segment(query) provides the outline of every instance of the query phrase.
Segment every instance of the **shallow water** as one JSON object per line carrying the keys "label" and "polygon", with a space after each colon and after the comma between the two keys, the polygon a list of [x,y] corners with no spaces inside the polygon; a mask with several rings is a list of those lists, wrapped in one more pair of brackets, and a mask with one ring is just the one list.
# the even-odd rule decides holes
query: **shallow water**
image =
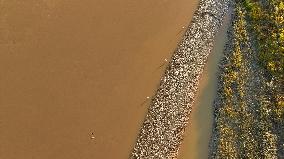
{"label": "shallow water", "polygon": [[208,148],[211,135],[213,118],[213,104],[217,91],[217,79],[218,63],[223,56],[223,50],[226,40],[226,34],[229,24],[229,16],[227,16],[224,21],[224,23],[215,37],[213,52],[209,55],[208,60],[203,72],[199,83],[199,87],[194,106],[190,116],[188,127],[185,134],[185,138],[181,146],[180,153],[178,159],[208,159]]}
{"label": "shallow water", "polygon": [[184,31],[183,27],[188,25],[199,0],[157,0],[153,1],[145,0],[136,1],[130,0],[29,0],[22,1],[16,0],[0,0],[0,142],[0,158],[11,159],[80,159],[121,159],[128,158],[135,141],[146,111],[148,102],[145,98],[154,94],[164,68],[164,59],[170,57]]}

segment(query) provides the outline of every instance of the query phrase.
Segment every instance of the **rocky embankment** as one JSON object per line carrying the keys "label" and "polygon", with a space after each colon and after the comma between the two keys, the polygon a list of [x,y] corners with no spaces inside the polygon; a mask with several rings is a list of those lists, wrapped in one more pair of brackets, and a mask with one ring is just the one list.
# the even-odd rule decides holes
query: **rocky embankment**
{"label": "rocky embankment", "polygon": [[219,29],[222,23],[224,16],[228,10],[229,0],[201,0],[198,8],[194,15],[191,23],[173,55],[161,80],[160,85],[155,95],[152,99],[145,119],[133,151],[131,154],[130,158],[150,159],[152,158],[157,159],[176,158],[178,153],[179,148],[183,138],[184,131],[187,125],[189,117],[197,91],[199,79],[202,72],[208,56],[213,48],[213,40],[216,33]]}

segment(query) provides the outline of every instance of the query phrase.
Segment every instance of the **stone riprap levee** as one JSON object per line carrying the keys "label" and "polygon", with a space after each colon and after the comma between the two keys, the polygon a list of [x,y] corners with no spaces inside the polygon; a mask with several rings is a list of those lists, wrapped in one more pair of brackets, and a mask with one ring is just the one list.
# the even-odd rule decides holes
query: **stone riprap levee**
{"label": "stone riprap levee", "polygon": [[183,138],[184,131],[187,125],[189,117],[198,88],[199,78],[202,72],[208,56],[213,48],[213,41],[216,33],[219,29],[222,23],[224,16],[228,10],[229,0],[201,0],[198,8],[194,15],[191,23],[182,39],[172,57],[161,80],[160,85],[155,95],[152,99],[145,119],[141,129],[135,146],[130,158],[134,159],[160,159],[175,158],[177,157],[179,148]]}

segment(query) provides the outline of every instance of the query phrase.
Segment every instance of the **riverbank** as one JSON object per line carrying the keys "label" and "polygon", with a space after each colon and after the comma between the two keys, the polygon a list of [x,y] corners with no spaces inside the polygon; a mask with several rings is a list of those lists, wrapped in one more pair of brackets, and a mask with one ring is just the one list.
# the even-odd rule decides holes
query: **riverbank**
{"label": "riverbank", "polygon": [[216,33],[219,29],[222,23],[225,14],[228,10],[228,5],[229,1],[225,0],[220,1],[210,0],[201,0],[198,8],[189,27],[173,55],[166,70],[156,94],[151,100],[149,108],[133,151],[130,158],[176,158],[184,135],[184,131],[187,125],[190,113],[194,102],[201,73],[203,72],[204,66],[213,47],[213,41]]}
{"label": "riverbank", "polygon": [[189,120],[187,128],[185,130],[184,141],[183,141],[179,152],[178,159],[208,159],[209,150],[208,147],[211,137],[213,122],[213,103],[217,93],[217,85],[218,81],[217,74],[219,61],[223,58],[223,52],[225,44],[227,41],[227,33],[229,25],[231,21],[231,15],[230,10],[226,15],[224,19],[223,23],[221,27],[217,33],[214,39],[213,49],[209,56],[200,80],[198,86],[198,90]]}
{"label": "riverbank", "polygon": [[211,149],[210,158],[261,158],[270,159],[283,158],[284,145],[283,144],[283,132],[284,128],[283,107],[276,102],[274,96],[281,96],[283,87],[275,82],[276,77],[261,65],[262,59],[259,52],[260,51],[258,38],[255,38],[258,36],[254,29],[255,25],[251,20],[249,16],[250,13],[242,2],[237,2],[234,7],[232,23],[228,33],[228,42],[226,45],[224,53],[225,57],[221,60],[220,67],[218,89],[217,97],[214,103],[214,126],[211,140],[210,151]]}

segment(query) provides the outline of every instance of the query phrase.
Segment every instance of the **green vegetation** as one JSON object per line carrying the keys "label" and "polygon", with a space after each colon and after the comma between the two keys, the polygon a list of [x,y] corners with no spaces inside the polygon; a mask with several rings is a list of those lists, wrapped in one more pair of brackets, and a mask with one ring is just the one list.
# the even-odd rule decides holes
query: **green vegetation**
{"label": "green vegetation", "polygon": [[218,92],[218,96],[215,105],[215,125],[213,138],[212,158],[262,158],[271,159],[284,157],[284,104],[283,83],[284,51],[284,2],[281,0],[268,0],[264,1],[248,0],[236,0],[233,16],[232,27],[229,33],[229,41],[225,51],[225,57],[223,61],[220,76],[220,84]]}
{"label": "green vegetation", "polygon": [[284,82],[283,78],[284,72],[284,0],[276,0],[258,1],[246,0],[242,3],[247,12],[247,16],[250,23],[250,30],[254,33],[255,37],[255,41],[259,55],[259,61],[269,74],[273,83],[275,88],[272,93],[273,93],[273,105],[275,105],[274,111],[279,118],[284,118],[284,101],[283,86]]}
{"label": "green vegetation", "polygon": [[277,77],[283,77],[284,65],[284,6],[284,2],[280,0],[269,0],[264,2],[258,1],[246,0],[242,3],[245,7],[253,30],[255,34],[257,39],[258,49],[260,56],[260,60],[265,68],[272,74]]}

